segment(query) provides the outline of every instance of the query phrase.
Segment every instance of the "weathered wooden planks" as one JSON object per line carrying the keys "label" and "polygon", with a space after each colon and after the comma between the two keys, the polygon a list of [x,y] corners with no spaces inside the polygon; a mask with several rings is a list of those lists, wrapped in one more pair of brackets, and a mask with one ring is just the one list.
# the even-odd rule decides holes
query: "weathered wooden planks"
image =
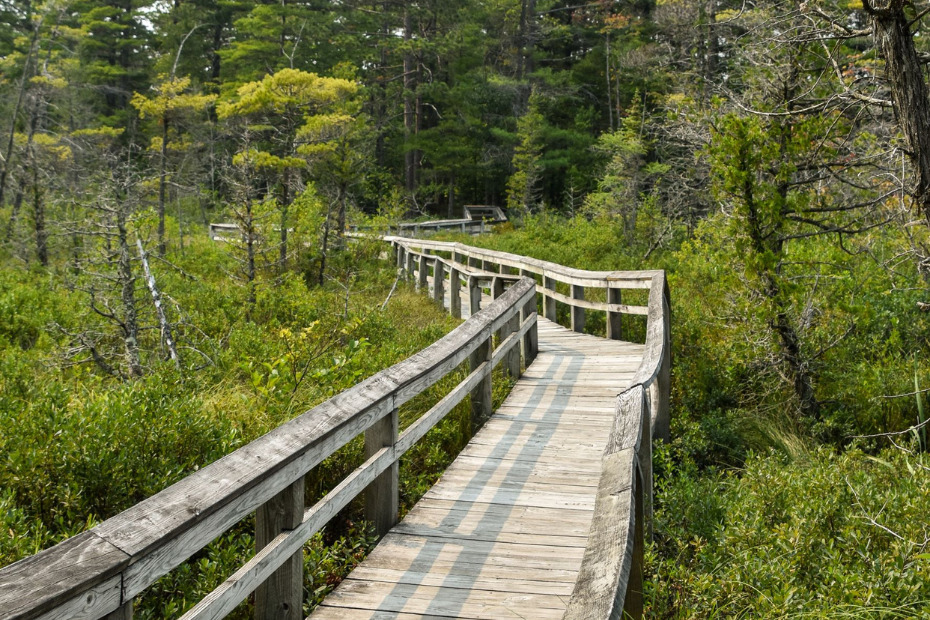
{"label": "weathered wooden planks", "polygon": [[[436,616],[477,618],[562,617],[581,568],[602,477],[602,457],[616,419],[616,400],[636,371],[643,346],[574,333],[543,319],[537,319],[538,356],[522,375],[501,407],[488,419],[442,477],[351,576],[311,617],[315,620],[337,617],[377,618],[397,613],[422,618]],[[596,353],[585,357],[588,347]]]}

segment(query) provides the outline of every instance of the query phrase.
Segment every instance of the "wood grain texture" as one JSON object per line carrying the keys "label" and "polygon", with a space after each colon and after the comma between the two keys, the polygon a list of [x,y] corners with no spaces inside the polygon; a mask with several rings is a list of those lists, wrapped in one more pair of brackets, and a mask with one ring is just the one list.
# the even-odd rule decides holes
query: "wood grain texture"
{"label": "wood grain texture", "polygon": [[[504,402],[425,496],[311,617],[316,620],[351,610],[360,617],[391,617],[395,613],[421,618],[437,616],[487,618],[563,616],[579,572],[588,542],[602,477],[603,454],[615,423],[618,394],[625,392],[644,347],[572,332],[538,317],[538,354]],[[492,354],[492,361],[505,362],[507,346],[519,344],[535,322],[528,321],[506,337]],[[550,347],[547,336],[560,343]],[[610,523],[611,515],[604,513],[601,518]]]}
{"label": "wood grain texture", "polygon": [[44,617],[61,617],[67,615],[66,610],[82,610],[83,617],[100,617],[116,609],[121,603],[118,574],[129,563],[129,556],[93,531],[89,531],[69,539],[49,549],[0,569],[0,617],[11,620]]}
{"label": "wood grain texture", "polygon": [[[266,579],[255,589],[255,620],[296,620],[302,616],[303,571],[303,553],[294,554],[286,560]],[[304,478],[300,477],[295,481],[256,510],[255,525],[255,548],[257,553],[283,533],[291,531],[301,524],[303,519],[304,503]]]}

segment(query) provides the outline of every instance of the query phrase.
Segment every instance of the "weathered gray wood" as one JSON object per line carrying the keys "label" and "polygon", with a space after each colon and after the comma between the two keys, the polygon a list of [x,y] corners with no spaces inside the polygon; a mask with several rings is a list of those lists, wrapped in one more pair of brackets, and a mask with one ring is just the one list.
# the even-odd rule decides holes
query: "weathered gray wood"
{"label": "weathered gray wood", "polygon": [[[295,620],[302,617],[303,569],[303,555],[302,551],[292,555],[270,576],[255,591],[255,620]],[[258,553],[281,534],[293,530],[302,523],[304,508],[304,479],[301,477],[256,510],[255,529],[255,548]]]}
{"label": "weathered gray wood", "polygon": [[[398,463],[395,459],[393,464],[369,485],[365,492],[365,518],[372,523],[378,536],[384,536],[397,521],[399,505],[399,474]],[[366,460],[384,448],[393,447],[398,437],[398,412],[396,408],[366,431],[364,446]]]}
{"label": "weathered gray wood", "polygon": [[437,259],[434,263],[433,278],[433,300],[443,308],[444,302],[444,291],[445,277],[444,273],[445,265],[441,260]]}
{"label": "weathered gray wood", "polygon": [[304,520],[295,530],[280,535],[267,545],[240,569],[183,616],[181,620],[219,620],[227,615],[282,563],[301,550],[305,542],[317,532],[336,514],[345,507],[396,460],[395,452],[389,448],[384,448],[366,461],[322,499],[304,513]]}
{"label": "weathered gray wood", "polygon": [[633,500],[633,481],[636,460],[633,448],[606,455],[603,462],[603,471],[595,505],[593,522],[581,569],[565,614],[565,620],[588,620],[593,618],[618,619],[622,617],[622,609],[626,588],[633,565],[633,541],[635,537],[635,510],[631,504]]}
{"label": "weathered gray wood", "polygon": [[412,251],[406,250],[406,265],[405,276],[408,281],[411,282],[414,280],[415,267],[415,255]]}
{"label": "weathered gray wood", "polygon": [[528,369],[535,359],[538,352],[538,330],[536,322],[536,310],[537,304],[535,296],[532,301],[525,304],[521,311],[521,320],[524,324],[528,321],[532,321],[532,326],[526,333],[524,337],[522,346],[523,350],[524,364]]}
{"label": "weathered gray wood", "polygon": [[100,617],[116,609],[121,603],[118,574],[128,563],[129,555],[99,537],[94,531],[80,534],[38,554],[19,561],[0,569],[0,617],[12,619],[38,618],[48,613],[50,618],[65,615],[62,609],[86,609],[87,617]]}
{"label": "weathered gray wood", "polygon": [[643,480],[638,476],[634,476],[634,496],[632,502],[635,510],[632,555],[630,568],[626,583],[623,604],[623,617],[636,618],[642,618],[644,610],[643,585],[644,577],[644,547]]}
{"label": "weathered gray wood", "polygon": [[479,280],[474,277],[469,277],[468,282],[469,295],[470,313],[470,317],[475,315],[481,310],[481,303],[482,291],[479,284]]}
{"label": "weathered gray wood", "polygon": [[[471,422],[473,435],[480,428],[492,413],[492,377],[489,372],[478,384],[470,394],[471,408]],[[473,352],[470,361],[470,368],[473,373],[483,364],[491,361],[492,350],[490,336]]]}
{"label": "weathered gray wood", "polygon": [[461,272],[455,268],[450,269],[450,313],[454,318],[461,319],[462,317],[461,298]]}
{"label": "weathered gray wood", "polygon": [[417,288],[419,291],[426,292],[428,284],[428,265],[429,261],[425,255],[421,254],[418,257],[418,273]]}
{"label": "weathered gray wood", "polygon": [[[607,339],[622,340],[622,313],[612,311],[608,311],[607,322]],[[622,305],[622,290],[618,288],[609,288],[607,301],[609,305]]]}
{"label": "weathered gray wood", "polygon": [[505,280],[501,278],[495,277],[492,281],[492,286],[491,295],[493,299],[498,299],[504,293],[505,287]]}
{"label": "weathered gray wood", "polygon": [[514,379],[519,379],[521,372],[521,343],[522,339],[519,334],[521,325],[519,313],[514,315],[507,324],[506,328],[506,333],[516,335],[518,340],[506,355],[505,362],[507,373]]}
{"label": "weathered gray wood", "polygon": [[[571,327],[573,331],[583,333],[585,325],[585,310],[577,304],[573,304],[571,310]],[[572,285],[572,300],[584,300],[584,287],[575,285]]]}
{"label": "weathered gray wood", "polygon": [[552,295],[556,288],[556,281],[552,278],[548,276],[544,276],[544,283],[545,292],[544,303],[544,316],[549,320],[555,322],[557,321],[556,300]]}
{"label": "weathered gray wood", "polygon": [[[133,601],[131,600],[121,605],[118,609],[104,616],[104,620],[132,620],[133,616]],[[73,618],[81,617],[81,614],[69,614],[68,617]],[[118,584],[115,589],[119,590]]]}

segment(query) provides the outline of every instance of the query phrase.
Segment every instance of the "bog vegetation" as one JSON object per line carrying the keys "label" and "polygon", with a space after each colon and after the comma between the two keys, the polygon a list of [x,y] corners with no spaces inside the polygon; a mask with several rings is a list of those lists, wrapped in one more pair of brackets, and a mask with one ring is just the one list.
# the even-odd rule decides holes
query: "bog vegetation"
{"label": "bog vegetation", "polygon": [[[91,526],[433,341],[454,324],[429,302],[400,285],[376,242],[348,244],[342,233],[350,222],[383,226],[404,217],[460,216],[462,204],[506,205],[513,224],[471,242],[588,269],[668,269],[673,301],[673,440],[657,454],[655,541],[650,551],[649,614],[658,617],[930,617],[930,484],[927,459],[930,245],[930,101],[926,80],[925,2],[809,2],[480,0],[131,3],[102,0],[9,0],[0,11],[0,563],[13,562]],[[143,619],[173,616],[211,589],[252,546],[246,523],[161,581],[135,611]],[[306,548],[309,608],[366,552],[372,537],[351,508]],[[466,417],[454,415],[407,458],[402,468],[403,502],[414,502],[467,439]],[[315,498],[360,458],[354,444],[322,464],[308,482]],[[239,230],[227,244],[212,243],[205,234],[208,222],[233,221]]]}

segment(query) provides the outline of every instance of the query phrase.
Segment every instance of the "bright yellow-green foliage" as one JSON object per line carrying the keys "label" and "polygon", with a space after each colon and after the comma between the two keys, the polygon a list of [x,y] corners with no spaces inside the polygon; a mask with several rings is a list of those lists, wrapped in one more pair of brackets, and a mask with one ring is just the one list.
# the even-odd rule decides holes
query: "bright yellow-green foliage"
{"label": "bright yellow-green foliage", "polygon": [[321,77],[316,74],[293,69],[283,69],[273,74],[265,76],[262,80],[248,83],[238,88],[236,100],[222,103],[218,108],[217,113],[220,118],[261,114],[270,115],[291,115],[295,113],[309,114],[311,110],[347,99],[355,94],[358,88],[356,84],[344,79]]}
{"label": "bright yellow-green foliage", "polygon": [[135,92],[130,103],[138,110],[140,118],[144,119],[148,116],[160,120],[174,112],[185,111],[199,111],[204,109],[216,100],[216,95],[206,95],[194,94],[186,92],[190,87],[191,81],[189,77],[174,77],[160,76],[160,80],[153,88],[155,94],[150,97]]}
{"label": "bright yellow-green foliage", "polygon": [[289,168],[293,168],[298,169],[305,168],[307,164],[305,160],[297,157],[280,157],[267,152],[254,149],[250,149],[238,153],[233,157],[232,164],[239,166],[246,166],[259,170],[273,170],[280,171]]}

